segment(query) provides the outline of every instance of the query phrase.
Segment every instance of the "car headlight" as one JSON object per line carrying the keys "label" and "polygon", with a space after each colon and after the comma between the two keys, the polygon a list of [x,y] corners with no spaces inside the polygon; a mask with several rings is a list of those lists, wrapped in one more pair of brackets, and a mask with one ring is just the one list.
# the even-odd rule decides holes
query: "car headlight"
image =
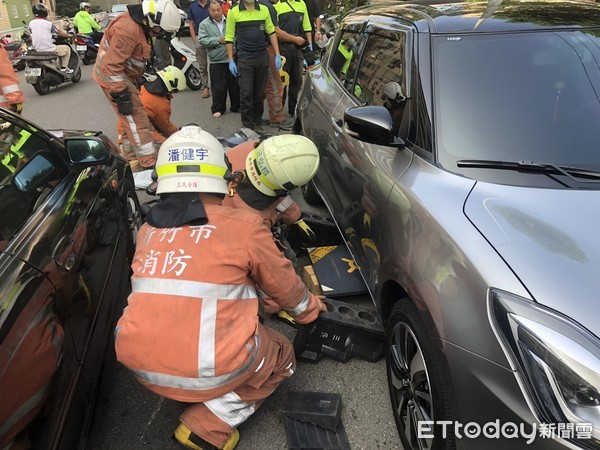
{"label": "car headlight", "polygon": [[509,358],[521,377],[521,386],[526,397],[532,405],[540,421],[551,424],[592,424],[591,439],[568,439],[583,447],[598,448],[600,441],[600,340],[580,325],[556,312],[531,301],[506,292],[492,289],[490,293],[490,314],[493,325]]}

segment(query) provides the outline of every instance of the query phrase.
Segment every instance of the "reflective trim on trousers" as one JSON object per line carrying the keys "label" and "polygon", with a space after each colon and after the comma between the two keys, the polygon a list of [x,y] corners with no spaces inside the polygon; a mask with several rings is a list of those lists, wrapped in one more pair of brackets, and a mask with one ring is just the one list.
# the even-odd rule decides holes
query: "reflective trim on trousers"
{"label": "reflective trim on trousers", "polygon": [[154,153],[154,146],[151,142],[147,143],[142,146],[140,137],[138,132],[137,127],[132,115],[128,115],[124,117],[126,118],[132,133],[134,140],[135,145],[138,147],[138,153],[141,155],[149,155]]}
{"label": "reflective trim on trousers", "polygon": [[19,84],[14,84],[12,85],[4,86],[2,89],[3,94],[9,94],[11,93],[20,91],[20,89]]}
{"label": "reflective trim on trousers", "polygon": [[295,308],[286,310],[287,313],[292,316],[297,316],[303,313],[307,310],[309,303],[309,292],[307,288],[305,291],[305,296]]}
{"label": "reflective trim on trousers", "polygon": [[24,403],[19,406],[14,412],[0,427],[0,440],[10,431],[13,426],[17,423],[38,405],[42,401],[46,394],[49,388],[49,384],[47,384],[44,386]]}
{"label": "reflective trim on trousers", "polygon": [[250,299],[257,299],[256,289],[253,286],[216,284],[185,280],[150,278],[141,277],[132,279],[132,291],[136,292],[163,295],[168,295],[183,296],[195,298],[213,298],[227,300]]}
{"label": "reflective trim on trousers", "polygon": [[260,340],[258,335],[254,337],[255,343],[252,355],[248,359],[247,363],[239,369],[230,373],[218,376],[205,378],[192,378],[176,376],[141,370],[131,369],[136,376],[142,380],[157,386],[190,390],[205,390],[217,388],[226,384],[232,381],[247,371],[254,363],[258,349]]}
{"label": "reflective trim on trousers", "polygon": [[246,403],[234,392],[229,392],[223,396],[206,402],[204,403],[211,412],[221,420],[233,428],[237,427],[245,421],[255,412],[255,405]]}

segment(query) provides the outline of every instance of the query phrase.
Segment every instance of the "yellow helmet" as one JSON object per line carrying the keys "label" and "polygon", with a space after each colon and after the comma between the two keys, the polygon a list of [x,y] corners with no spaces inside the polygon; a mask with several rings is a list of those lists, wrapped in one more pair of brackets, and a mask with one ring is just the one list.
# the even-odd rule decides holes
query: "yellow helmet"
{"label": "yellow helmet", "polygon": [[157,194],[169,193],[192,192],[219,193],[226,194],[228,190],[228,184],[226,180],[227,168],[223,146],[215,137],[198,126],[192,125],[184,127],[169,137],[161,146],[158,153],[156,165],[157,183]]}
{"label": "yellow helmet", "polygon": [[256,189],[266,195],[274,197],[284,195],[294,188],[304,185],[313,178],[317,171],[319,164],[319,153],[313,142],[304,136],[294,135],[281,135],[266,139],[252,152],[248,156],[246,160],[246,171],[249,179]]}
{"label": "yellow helmet", "polygon": [[186,89],[186,81],[184,73],[178,68],[172,65],[164,68],[158,71],[157,74],[162,80],[164,84],[169,92],[175,91],[180,91]]}

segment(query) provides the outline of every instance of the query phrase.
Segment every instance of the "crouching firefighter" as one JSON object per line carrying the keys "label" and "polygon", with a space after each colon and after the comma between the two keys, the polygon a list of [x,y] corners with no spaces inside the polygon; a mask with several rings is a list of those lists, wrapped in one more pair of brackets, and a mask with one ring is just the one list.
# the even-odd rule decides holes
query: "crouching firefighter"
{"label": "crouching firefighter", "polygon": [[[315,233],[302,218],[301,208],[289,195],[290,190],[308,183],[316,174],[319,164],[319,153],[313,142],[304,136],[294,135],[281,135],[269,138],[263,141],[248,141],[238,145],[228,151],[227,156],[232,166],[235,176],[230,185],[229,195],[223,201],[225,205],[253,211],[261,216],[266,227],[270,230],[276,225],[277,221],[287,225],[297,225],[308,241],[314,242],[316,238]],[[264,298],[265,313],[277,313],[279,318],[291,324],[296,323],[285,311],[281,311],[268,298]]]}
{"label": "crouching firefighter", "polygon": [[156,165],[159,201],[147,214],[147,222],[140,228],[132,271],[132,295],[115,331],[117,359],[131,370],[140,382],[155,393],[179,401],[192,403],[182,414],[174,436],[177,441],[191,449],[234,449],[239,439],[238,426],[257,410],[278,385],[295,372],[295,359],[292,345],[283,335],[260,324],[258,317],[258,288],[265,292],[300,323],[311,323],[325,307],[321,298],[310,293],[296,274],[291,264],[276,247],[269,231],[257,214],[223,205],[222,201],[228,190],[229,171],[225,161],[223,148],[217,139],[197,126],[186,126],[166,140],[160,148]]}

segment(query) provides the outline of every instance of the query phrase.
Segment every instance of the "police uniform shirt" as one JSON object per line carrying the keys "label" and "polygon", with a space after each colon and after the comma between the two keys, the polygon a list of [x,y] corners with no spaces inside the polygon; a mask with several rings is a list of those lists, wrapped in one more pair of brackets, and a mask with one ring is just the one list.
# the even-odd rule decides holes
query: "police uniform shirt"
{"label": "police uniform shirt", "polygon": [[268,8],[256,1],[254,4],[254,10],[248,10],[243,0],[237,5],[229,10],[225,38],[226,43],[233,43],[235,38],[239,59],[252,59],[260,57],[266,54],[266,45],[265,36],[273,34],[275,30]]}
{"label": "police uniform shirt", "polygon": [[284,31],[295,36],[302,36],[307,32],[311,32],[312,28],[308,14],[307,7],[303,0],[281,0],[273,5],[278,15],[279,27]]}

